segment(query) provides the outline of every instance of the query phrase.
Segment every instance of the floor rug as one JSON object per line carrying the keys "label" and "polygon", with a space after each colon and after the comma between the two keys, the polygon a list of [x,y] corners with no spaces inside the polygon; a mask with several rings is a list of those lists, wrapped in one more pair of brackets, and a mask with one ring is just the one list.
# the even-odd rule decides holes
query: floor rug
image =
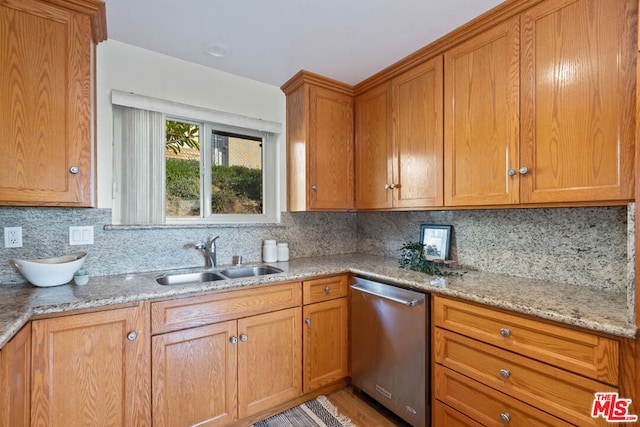
{"label": "floor rug", "polygon": [[318,398],[304,403],[267,419],[258,422],[250,427],[313,427],[317,426],[322,427],[357,427],[348,417],[339,414],[337,408],[331,404],[325,396],[318,396]]}

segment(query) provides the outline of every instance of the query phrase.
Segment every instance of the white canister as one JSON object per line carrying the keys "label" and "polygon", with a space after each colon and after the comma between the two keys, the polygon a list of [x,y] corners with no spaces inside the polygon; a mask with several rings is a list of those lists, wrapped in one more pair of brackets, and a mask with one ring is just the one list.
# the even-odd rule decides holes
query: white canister
{"label": "white canister", "polygon": [[276,241],[274,240],[264,240],[263,247],[263,262],[276,262],[278,259]]}
{"label": "white canister", "polygon": [[288,244],[286,243],[278,243],[277,246],[277,261],[288,261],[289,259],[289,251]]}

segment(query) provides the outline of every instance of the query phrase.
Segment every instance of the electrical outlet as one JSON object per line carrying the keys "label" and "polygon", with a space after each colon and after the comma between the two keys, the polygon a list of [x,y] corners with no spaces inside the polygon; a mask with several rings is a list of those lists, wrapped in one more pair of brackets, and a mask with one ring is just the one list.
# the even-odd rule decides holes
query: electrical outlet
{"label": "electrical outlet", "polygon": [[22,235],[22,227],[4,227],[4,248],[19,248],[23,246]]}

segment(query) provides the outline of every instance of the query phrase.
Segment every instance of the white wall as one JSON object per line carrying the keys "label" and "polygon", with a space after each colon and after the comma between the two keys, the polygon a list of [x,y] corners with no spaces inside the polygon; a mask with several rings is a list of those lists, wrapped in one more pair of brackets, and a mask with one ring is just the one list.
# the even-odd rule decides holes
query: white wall
{"label": "white wall", "polygon": [[112,208],[112,120],[111,93],[112,89],[148,96],[280,123],[284,126],[280,143],[280,179],[281,209],[285,208],[285,141],[284,137],[285,119],[285,97],[278,87],[259,82],[191,63],[112,40],[107,40],[97,46],[97,187],[99,208]]}

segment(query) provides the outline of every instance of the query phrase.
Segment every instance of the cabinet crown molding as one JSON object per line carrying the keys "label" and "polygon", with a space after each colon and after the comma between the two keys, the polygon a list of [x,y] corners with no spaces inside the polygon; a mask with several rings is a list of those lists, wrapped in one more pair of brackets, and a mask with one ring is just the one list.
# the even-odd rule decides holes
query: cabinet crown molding
{"label": "cabinet crown molding", "polygon": [[107,39],[106,8],[105,3],[100,0],[43,0],[47,3],[87,15],[90,17],[92,30],[92,38],[94,43],[97,44]]}
{"label": "cabinet crown molding", "polygon": [[354,96],[354,90],[353,86],[305,70],[301,70],[280,87],[286,96],[293,92],[303,85],[306,84],[312,84],[315,86],[328,89],[351,96]]}

